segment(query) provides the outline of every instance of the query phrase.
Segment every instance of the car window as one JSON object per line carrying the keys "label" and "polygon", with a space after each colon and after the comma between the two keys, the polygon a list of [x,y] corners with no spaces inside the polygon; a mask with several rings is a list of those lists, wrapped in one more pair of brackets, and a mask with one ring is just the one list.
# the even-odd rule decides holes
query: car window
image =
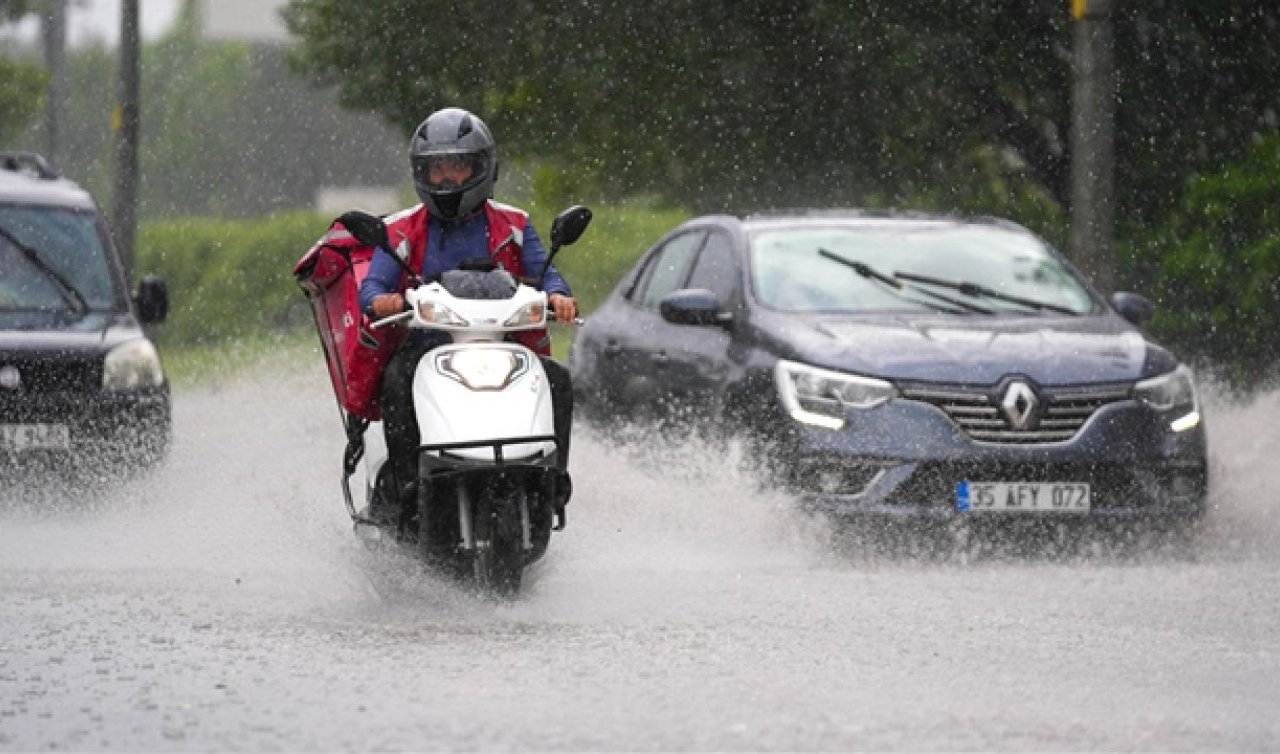
{"label": "car window", "polygon": [[738,270],[731,241],[724,233],[712,232],[704,244],[692,271],[687,286],[691,288],[704,288],[714,292],[721,305],[727,305],[733,300],[738,281]]}
{"label": "car window", "polygon": [[650,263],[638,303],[645,307],[656,309],[659,301],[668,294],[678,289],[683,281],[690,260],[706,234],[702,230],[680,235],[670,240],[657,251]]}
{"label": "car window", "polygon": [[[37,253],[41,261],[67,281],[82,296],[90,309],[113,308],[116,304],[116,293],[106,253],[98,233],[95,214],[48,207],[0,205],[0,228]],[[0,309],[54,309],[68,307],[67,299],[55,279],[30,260],[9,241],[0,234]]]}
{"label": "car window", "polygon": [[860,263],[885,276],[903,274],[976,284],[1005,296],[1031,300],[1076,313],[1089,312],[1094,304],[1087,290],[1036,236],[993,226],[934,223],[895,227],[880,225],[772,229],[758,233],[751,240],[752,287],[763,303],[773,308],[795,311],[846,310],[851,311],[937,308],[942,296],[995,311],[1027,312],[1029,307],[1005,300],[971,296],[940,286],[915,282],[900,290],[879,282],[830,257]]}

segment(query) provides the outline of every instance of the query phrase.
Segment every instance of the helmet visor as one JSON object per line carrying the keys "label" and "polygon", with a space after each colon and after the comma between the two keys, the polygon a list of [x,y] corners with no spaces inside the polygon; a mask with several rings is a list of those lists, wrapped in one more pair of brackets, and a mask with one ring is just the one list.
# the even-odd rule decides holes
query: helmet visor
{"label": "helmet visor", "polygon": [[433,192],[459,191],[484,179],[489,169],[487,154],[479,152],[469,153],[440,153],[414,156],[412,160],[415,182]]}

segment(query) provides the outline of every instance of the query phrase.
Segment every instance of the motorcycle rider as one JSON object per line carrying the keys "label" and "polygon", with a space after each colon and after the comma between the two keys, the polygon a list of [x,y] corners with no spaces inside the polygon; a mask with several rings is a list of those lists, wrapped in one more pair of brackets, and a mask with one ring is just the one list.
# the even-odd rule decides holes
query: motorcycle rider
{"label": "motorcycle rider", "polygon": [[[497,146],[486,124],[474,114],[460,108],[446,108],[433,113],[420,124],[411,138],[409,156],[415,190],[423,203],[386,217],[390,243],[410,268],[425,281],[479,259],[490,260],[516,277],[539,275],[546,262],[548,254],[526,211],[491,200],[498,172]],[[412,383],[417,364],[428,350],[450,340],[446,333],[414,328],[387,364],[381,382],[381,413],[396,498],[403,496],[416,474],[416,449],[421,439],[412,400]],[[381,248],[374,255],[359,291],[359,306],[371,319],[380,319],[405,310],[404,293],[410,282],[399,260]],[[566,466],[573,396],[568,369],[550,358],[549,337],[544,329],[517,334],[515,338],[541,355],[552,393],[561,468]],[[544,284],[549,306],[559,322],[571,322],[577,317],[577,304],[566,281],[553,266],[547,269]]]}

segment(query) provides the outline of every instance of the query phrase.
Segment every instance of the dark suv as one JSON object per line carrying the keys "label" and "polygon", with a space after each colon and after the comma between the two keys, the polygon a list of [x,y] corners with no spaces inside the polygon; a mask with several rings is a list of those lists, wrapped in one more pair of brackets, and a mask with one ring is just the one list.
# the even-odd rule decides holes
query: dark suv
{"label": "dark suv", "polygon": [[0,153],[0,474],[45,465],[70,471],[88,468],[150,465],[164,456],[170,438],[170,388],[156,350],[142,326],[164,320],[169,299],[163,281],[145,278],[132,298],[120,258],[96,203],[86,191],[58,174],[41,156],[30,153]]}

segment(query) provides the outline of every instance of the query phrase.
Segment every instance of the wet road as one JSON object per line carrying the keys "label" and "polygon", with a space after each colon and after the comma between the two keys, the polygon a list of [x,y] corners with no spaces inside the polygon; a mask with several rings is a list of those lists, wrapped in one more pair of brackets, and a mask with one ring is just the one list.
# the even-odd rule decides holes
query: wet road
{"label": "wet road", "polygon": [[487,603],[420,574],[413,562],[388,549],[370,549],[353,537],[337,490],[340,428],[318,357],[308,355],[305,369],[265,368],[260,376],[181,394],[175,400],[177,441],[167,465],[144,480],[86,495],[8,487],[0,496],[0,737],[1,750],[296,750],[445,749],[766,750],[793,749],[1280,750],[1280,431],[1280,393],[1208,406],[1217,488],[1209,524],[1194,549],[1087,545],[1052,555],[999,552],[924,558],[883,548],[867,551],[834,540],[826,526],[792,513],[787,500],[759,493],[712,454],[691,449],[674,469],[582,434],[574,445],[575,493],[568,530],[554,537],[548,558],[531,572],[526,593],[514,604]]}

